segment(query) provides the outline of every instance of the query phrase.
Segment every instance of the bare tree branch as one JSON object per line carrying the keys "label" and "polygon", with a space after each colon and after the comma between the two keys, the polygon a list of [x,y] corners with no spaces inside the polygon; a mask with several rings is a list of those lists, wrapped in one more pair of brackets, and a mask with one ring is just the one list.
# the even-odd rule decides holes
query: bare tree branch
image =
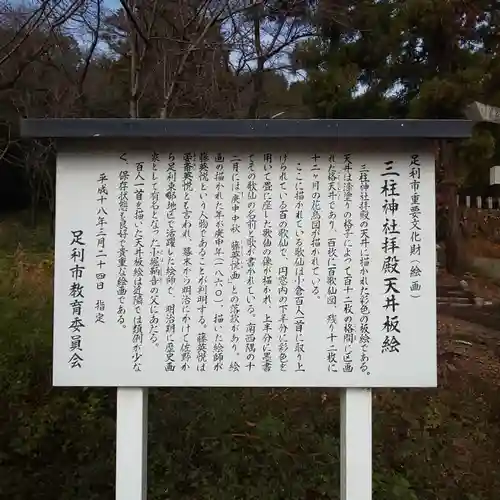
{"label": "bare tree branch", "polygon": [[135,2],[131,8],[127,0],[120,0],[120,4],[124,10],[129,21],[133,27],[138,36],[142,39],[146,46],[147,44],[148,46],[149,40],[140,27],[136,17],[132,10],[135,9]]}

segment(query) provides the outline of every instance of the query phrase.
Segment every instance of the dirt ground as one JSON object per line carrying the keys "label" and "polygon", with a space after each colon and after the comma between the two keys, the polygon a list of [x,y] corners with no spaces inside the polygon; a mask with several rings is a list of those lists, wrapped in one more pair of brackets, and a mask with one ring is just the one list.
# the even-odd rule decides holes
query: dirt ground
{"label": "dirt ground", "polygon": [[460,307],[451,307],[446,305],[438,306],[438,313],[444,316],[464,320],[470,323],[476,324],[476,327],[482,326],[492,330],[498,331],[500,336],[500,285],[490,279],[474,274],[468,273],[461,277],[456,277],[449,274],[443,270],[439,270],[437,274],[437,283],[438,291],[444,287],[455,287],[460,288],[460,281],[465,279],[469,291],[474,295],[492,303],[493,304],[481,307],[476,306]]}
{"label": "dirt ground", "polygon": [[[439,338],[438,347],[439,356],[444,359],[451,369],[455,368],[471,375],[484,376],[496,384],[500,384],[500,286],[492,281],[480,276],[470,274],[463,277],[467,282],[469,290],[477,296],[493,302],[493,305],[479,307],[475,306],[463,307],[438,306],[438,334]],[[440,270],[437,276],[438,287],[459,285],[460,279]]]}
{"label": "dirt ground", "polygon": [[447,273],[443,270],[439,270],[437,274],[437,286],[458,286],[461,279],[464,279],[467,283],[470,291],[472,291],[475,295],[485,299],[500,303],[500,286],[492,280],[472,273],[468,273],[459,278],[451,275]]}
{"label": "dirt ground", "polygon": [[438,331],[439,339],[438,356],[447,368],[453,371],[457,370],[464,374],[474,375],[488,380],[493,384],[500,386],[500,322],[498,330],[490,328],[446,314],[438,314]]}

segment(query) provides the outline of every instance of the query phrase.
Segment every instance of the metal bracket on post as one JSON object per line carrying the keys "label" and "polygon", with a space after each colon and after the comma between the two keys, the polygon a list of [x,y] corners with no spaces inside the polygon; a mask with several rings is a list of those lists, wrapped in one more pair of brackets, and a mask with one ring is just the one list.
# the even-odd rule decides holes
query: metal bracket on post
{"label": "metal bracket on post", "polygon": [[146,500],[147,490],[147,441],[148,419],[148,388],[117,388],[116,447],[116,500]]}
{"label": "metal bracket on post", "polygon": [[341,395],[341,490],[341,500],[372,500],[372,396],[371,389],[350,388],[342,390]]}

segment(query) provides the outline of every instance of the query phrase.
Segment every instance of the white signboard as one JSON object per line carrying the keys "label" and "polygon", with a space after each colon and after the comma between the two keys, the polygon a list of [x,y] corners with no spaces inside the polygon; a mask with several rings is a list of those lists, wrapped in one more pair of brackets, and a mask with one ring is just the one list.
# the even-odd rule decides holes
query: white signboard
{"label": "white signboard", "polygon": [[484,104],[476,101],[467,106],[465,110],[465,114],[467,118],[473,121],[481,121],[493,123],[500,123],[500,108]]}
{"label": "white signboard", "polygon": [[407,387],[436,385],[436,346],[434,158],[426,150],[393,154],[363,151],[235,151],[226,143],[218,150],[117,152],[77,152],[59,154],[57,177],[54,385],[70,386],[270,386]]}
{"label": "white signboard", "polygon": [[500,166],[494,166],[490,167],[490,185],[495,185],[500,184]]}

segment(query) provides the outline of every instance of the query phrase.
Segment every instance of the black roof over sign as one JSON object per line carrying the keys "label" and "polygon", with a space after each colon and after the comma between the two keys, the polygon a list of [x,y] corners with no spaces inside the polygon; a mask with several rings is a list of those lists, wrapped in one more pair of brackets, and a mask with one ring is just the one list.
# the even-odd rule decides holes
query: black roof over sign
{"label": "black roof over sign", "polygon": [[384,119],[349,119],[341,120],[319,119],[261,119],[255,120],[217,119],[117,119],[21,119],[21,136],[26,137],[49,138],[222,138],[230,139],[261,138],[374,138],[413,138],[446,139],[465,138],[471,135],[474,122],[467,120],[406,120]]}

